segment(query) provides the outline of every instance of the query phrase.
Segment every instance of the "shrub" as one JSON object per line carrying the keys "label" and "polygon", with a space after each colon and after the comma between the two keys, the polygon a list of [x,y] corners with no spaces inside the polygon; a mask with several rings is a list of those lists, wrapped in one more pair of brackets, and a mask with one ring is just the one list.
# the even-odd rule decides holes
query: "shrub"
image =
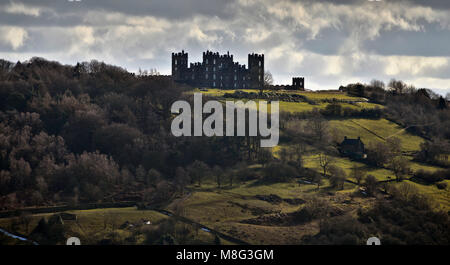
{"label": "shrub", "polygon": [[293,167],[286,164],[284,164],[280,162],[273,162],[268,164],[264,170],[264,180],[270,182],[283,182],[288,181],[292,179],[298,174],[297,170]]}

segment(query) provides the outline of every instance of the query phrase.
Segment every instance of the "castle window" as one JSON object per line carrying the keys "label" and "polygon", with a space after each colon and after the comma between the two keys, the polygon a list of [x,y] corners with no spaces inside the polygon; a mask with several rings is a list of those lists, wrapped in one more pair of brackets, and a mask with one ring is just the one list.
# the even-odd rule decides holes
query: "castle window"
{"label": "castle window", "polygon": [[215,81],[216,77],[216,76],[217,75],[213,74],[213,78]]}
{"label": "castle window", "polygon": [[217,86],[216,85],[215,81],[214,83],[213,81],[213,87]]}
{"label": "castle window", "polygon": [[234,85],[235,89],[237,86],[237,84],[235,82]]}
{"label": "castle window", "polygon": [[175,71],[177,71],[177,67],[175,67]]}
{"label": "castle window", "polygon": [[192,74],[192,80],[194,80],[194,74]]}
{"label": "castle window", "polygon": [[208,59],[206,59],[206,64],[208,64]]}
{"label": "castle window", "polygon": [[258,81],[261,81],[261,76],[258,75]]}
{"label": "castle window", "polygon": [[237,79],[237,75],[235,75],[234,78],[235,82]]}
{"label": "castle window", "polygon": [[215,69],[217,68],[213,67],[213,71],[217,70]]}
{"label": "castle window", "polygon": [[223,78],[223,76],[220,76],[220,80],[224,79]]}
{"label": "castle window", "polygon": [[259,65],[261,68],[261,61],[259,61]]}
{"label": "castle window", "polygon": [[207,75],[206,73],[205,78],[208,79],[208,74]]}
{"label": "castle window", "polygon": [[245,77],[243,77],[244,82],[245,81]]}
{"label": "castle window", "polygon": [[206,67],[206,71],[208,71],[208,67]]}
{"label": "castle window", "polygon": [[177,59],[175,59],[175,65],[177,65]]}
{"label": "castle window", "polygon": [[216,60],[214,58],[213,60],[213,64],[216,64]]}

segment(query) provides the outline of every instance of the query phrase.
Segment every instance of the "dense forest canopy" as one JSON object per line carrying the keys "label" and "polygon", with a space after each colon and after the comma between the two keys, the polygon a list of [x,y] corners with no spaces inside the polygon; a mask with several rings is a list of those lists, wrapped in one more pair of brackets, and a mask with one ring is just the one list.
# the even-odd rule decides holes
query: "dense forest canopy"
{"label": "dense forest canopy", "polygon": [[15,208],[19,206],[51,204],[61,202],[94,202],[107,200],[140,199],[161,196],[153,191],[159,186],[169,194],[175,189],[174,182],[179,187],[192,180],[185,171],[192,169],[202,161],[207,167],[232,165],[239,161],[241,156],[239,140],[200,137],[192,138],[175,138],[170,133],[171,114],[170,109],[171,103],[183,97],[184,87],[163,76],[134,75],[121,68],[96,61],[79,63],[74,66],[63,65],[40,58],[33,58],[26,62],[13,63],[0,60],[0,157],[0,208]]}

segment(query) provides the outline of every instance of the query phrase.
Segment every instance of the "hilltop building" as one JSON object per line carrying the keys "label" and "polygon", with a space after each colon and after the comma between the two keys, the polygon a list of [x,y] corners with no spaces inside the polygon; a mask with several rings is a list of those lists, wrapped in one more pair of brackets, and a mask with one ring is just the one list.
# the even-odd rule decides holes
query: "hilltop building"
{"label": "hilltop building", "polygon": [[[245,66],[233,61],[233,56],[228,53],[220,56],[218,52],[213,52],[209,51],[203,52],[203,58],[202,62],[190,63],[188,66],[188,53],[182,52],[176,53],[172,53],[172,77],[174,81],[185,83],[193,86],[200,87],[227,89],[258,89],[264,87],[264,54],[248,54],[248,68]],[[304,79],[300,77],[294,77],[292,86],[286,86],[290,89],[304,89]]]}

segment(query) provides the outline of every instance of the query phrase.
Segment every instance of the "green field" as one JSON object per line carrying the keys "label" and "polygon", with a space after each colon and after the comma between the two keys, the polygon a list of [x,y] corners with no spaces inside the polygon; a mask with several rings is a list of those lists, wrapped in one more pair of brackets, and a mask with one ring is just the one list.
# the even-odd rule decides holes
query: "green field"
{"label": "green field", "polygon": [[[71,236],[75,236],[80,238],[80,240],[86,244],[94,244],[100,240],[108,237],[111,232],[116,232],[123,238],[128,237],[131,233],[122,229],[117,228],[127,221],[133,223],[143,220],[147,220],[154,224],[159,222],[168,217],[155,211],[144,211],[138,210],[134,207],[128,207],[126,208],[115,208],[99,209],[85,210],[67,211],[77,215],[77,221],[64,221],[64,230],[67,238]],[[54,213],[47,213],[45,214],[36,214],[31,216],[31,220],[28,233],[23,225],[16,226],[16,232],[28,236],[42,218],[48,218]],[[11,225],[14,218],[0,218],[0,226],[13,232]]]}
{"label": "green field", "polygon": [[[138,231],[157,225],[170,217],[153,210],[139,210],[135,207],[127,207],[125,208],[101,208],[97,209],[68,211],[66,212],[78,215],[76,221],[69,220],[64,222],[63,226],[65,238],[74,236],[79,238],[83,245],[97,244],[101,239],[110,238],[114,233],[115,241],[127,244],[125,239],[139,232],[136,241],[131,244],[142,244],[145,238],[143,234]],[[45,214],[35,214],[30,216],[30,222],[28,232],[23,224],[17,225],[14,230],[11,225],[18,218],[0,218],[0,227],[12,231],[28,236],[42,218],[49,219],[54,213],[47,213]],[[214,235],[201,229],[195,230],[192,226],[187,225],[197,232],[185,244],[212,244],[214,241]],[[23,242],[7,238],[3,239],[12,244],[20,244]],[[130,223],[134,225],[133,229],[120,227],[126,222]],[[233,243],[221,238],[221,244],[227,245]],[[176,225],[183,224],[177,220]],[[148,220],[152,224],[146,224]]]}
{"label": "green field", "polygon": [[[369,174],[374,176],[379,181],[388,180],[389,178],[394,179],[395,177],[394,173],[391,170],[383,168],[377,168],[371,167],[359,162],[353,161],[348,158],[344,157],[332,157],[333,165],[337,166],[343,169],[347,175],[348,180],[357,181],[351,177],[350,178],[352,168],[360,168],[365,170]],[[303,158],[305,167],[314,169],[318,172],[322,172],[322,170],[319,163],[319,159],[318,155],[310,155]]]}
{"label": "green field", "polygon": [[[320,102],[318,101],[335,99],[337,100],[358,101],[365,101],[365,99],[358,97],[354,97],[342,92],[330,92],[302,91],[281,90],[275,92],[279,93],[288,94],[298,94],[304,96],[310,100]],[[203,90],[197,89],[193,92],[200,92],[206,95],[215,96],[222,96],[226,93],[233,93],[239,90],[230,89],[232,90],[227,90],[208,88],[210,89],[201,89]],[[248,92],[252,92],[259,93],[260,90],[254,89],[241,89],[238,91]],[[264,92],[274,92],[271,90],[264,90]]]}
{"label": "green field", "polygon": [[[323,103],[325,102],[320,103],[312,104],[305,102],[293,102],[279,101],[279,112],[288,112],[292,113],[307,112],[311,111],[315,109],[324,109],[331,103]],[[346,103],[339,103],[343,108],[360,109],[367,109],[374,108],[380,106],[377,104],[369,103],[352,103],[354,104]],[[225,103],[225,101],[237,101],[237,99],[231,98],[224,98],[219,100],[220,102]],[[268,112],[271,113],[271,105],[272,104],[268,103]],[[259,108],[259,100],[254,100]],[[247,102],[249,100],[244,99],[243,102]],[[360,106],[359,104],[364,104]]]}
{"label": "green field", "polygon": [[[332,99],[349,101],[354,103],[339,103],[344,108],[346,107],[354,109],[364,109],[383,108],[382,105],[366,102],[359,102],[365,100],[358,97],[353,97],[341,92],[325,92],[303,91],[277,91],[278,93],[297,94],[307,97],[311,101],[316,103],[314,105],[307,102],[292,102],[280,101],[280,111],[295,113],[298,112],[304,112],[311,111],[315,108],[324,110],[329,103],[323,101]],[[196,89],[192,92],[200,92],[205,95],[219,97],[221,102],[228,100],[237,101],[233,98],[222,98],[227,93],[233,93],[238,90],[205,89]],[[259,90],[245,89],[239,91],[259,93]],[[273,92],[268,90],[264,90],[264,92]],[[257,104],[260,100],[255,100]],[[270,104],[268,110],[270,113]],[[245,99],[241,101],[248,101]]]}
{"label": "green field", "polygon": [[406,132],[403,128],[396,124],[385,119],[371,120],[373,119],[346,119],[344,120],[330,120],[330,129],[338,138],[343,140],[344,136],[351,138],[361,137],[362,141],[366,144],[374,144],[378,142],[382,142],[391,137],[399,138],[401,142],[402,151],[416,151],[420,150],[420,144],[424,142],[424,139],[418,136]]}

